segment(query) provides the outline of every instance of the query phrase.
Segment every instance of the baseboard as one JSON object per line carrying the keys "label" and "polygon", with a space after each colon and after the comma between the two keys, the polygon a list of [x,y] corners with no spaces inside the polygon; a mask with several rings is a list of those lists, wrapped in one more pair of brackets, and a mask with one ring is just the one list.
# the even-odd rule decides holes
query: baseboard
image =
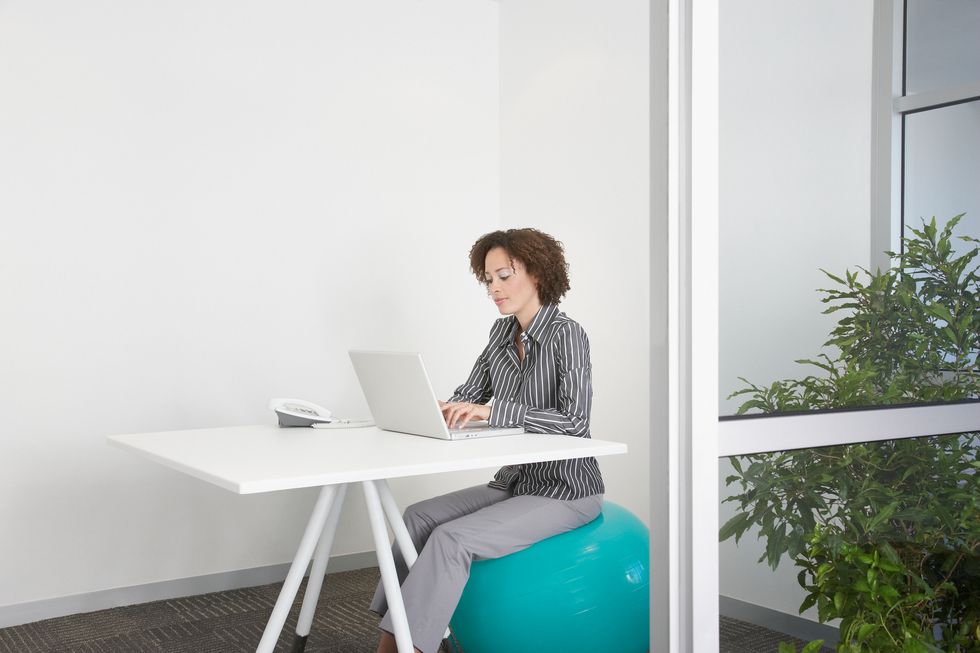
{"label": "baseboard", "polygon": [[[111,589],[4,606],[0,606],[0,628],[8,627],[58,617],[129,605],[282,582],[288,573],[289,563],[267,566]],[[327,574],[376,566],[376,557],[373,551],[331,556],[328,566]]]}
{"label": "baseboard", "polygon": [[730,597],[722,595],[719,598],[719,612],[723,616],[747,622],[789,635],[805,641],[823,639],[827,647],[832,648],[839,640],[839,629],[827,624],[823,624],[798,616],[785,613]]}

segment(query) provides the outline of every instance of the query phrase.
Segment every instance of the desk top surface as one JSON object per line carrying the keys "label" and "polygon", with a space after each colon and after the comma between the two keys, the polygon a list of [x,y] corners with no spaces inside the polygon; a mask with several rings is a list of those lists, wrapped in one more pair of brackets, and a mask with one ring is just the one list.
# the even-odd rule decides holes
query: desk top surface
{"label": "desk top surface", "polygon": [[237,493],[246,494],[368,480],[384,479],[525,463],[627,453],[626,444],[616,442],[546,434],[527,434],[456,441],[448,441],[384,431],[374,427],[349,429],[281,428],[270,425],[247,426],[120,435],[108,437],[111,444],[137,453],[164,465]]}

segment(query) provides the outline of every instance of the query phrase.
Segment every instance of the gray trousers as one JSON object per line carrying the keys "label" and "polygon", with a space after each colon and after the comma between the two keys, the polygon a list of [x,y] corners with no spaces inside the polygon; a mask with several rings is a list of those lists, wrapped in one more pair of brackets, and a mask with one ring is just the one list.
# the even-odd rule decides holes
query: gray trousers
{"label": "gray trousers", "polygon": [[[568,501],[528,495],[512,496],[510,492],[480,485],[423,501],[408,507],[403,518],[420,557],[409,572],[397,545],[392,548],[414,647],[425,653],[436,653],[469,576],[471,560],[498,558],[524,549],[548,537],[577,528],[595,519],[602,509],[603,495]],[[369,609],[384,616],[379,627],[392,634],[393,628],[384,595],[383,585],[379,584]]]}

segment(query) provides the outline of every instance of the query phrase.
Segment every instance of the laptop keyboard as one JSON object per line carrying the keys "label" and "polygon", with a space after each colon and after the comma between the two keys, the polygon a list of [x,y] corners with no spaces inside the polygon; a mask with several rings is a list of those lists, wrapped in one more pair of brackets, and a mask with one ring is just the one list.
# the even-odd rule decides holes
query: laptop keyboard
{"label": "laptop keyboard", "polygon": [[474,422],[469,422],[463,427],[458,427],[449,429],[450,433],[462,433],[474,431],[484,430],[492,428],[487,421],[472,421]]}

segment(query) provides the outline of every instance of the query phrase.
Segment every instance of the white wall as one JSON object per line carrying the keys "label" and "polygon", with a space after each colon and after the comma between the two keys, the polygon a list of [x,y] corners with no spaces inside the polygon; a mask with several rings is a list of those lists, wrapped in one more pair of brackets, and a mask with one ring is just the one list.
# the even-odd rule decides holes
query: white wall
{"label": "white wall", "polygon": [[594,375],[593,436],[627,442],[629,455],[600,459],[609,499],[622,504],[646,522],[649,504],[649,393],[649,7],[640,0],[628,0],[612,3],[599,0],[502,0],[500,18],[501,90],[501,207],[504,226],[535,226],[563,240],[569,262],[572,287],[561,308],[584,326],[590,337]]}
{"label": "white wall", "polygon": [[[467,251],[474,238],[499,224],[498,5],[488,0],[372,0],[354,3],[274,2],[89,2],[8,0],[0,5],[0,446],[0,606],[123,586],[291,561],[314,496],[309,491],[240,497],[106,446],[106,434],[274,421],[265,404],[270,396],[301,396],[324,404],[343,416],[367,413],[345,352],[350,347],[422,349],[439,392],[446,394],[466,376],[496,312],[467,270]],[[488,478],[487,472],[397,482],[396,495],[404,502]],[[337,555],[372,549],[363,510],[349,510],[335,546]]]}
{"label": "white wall", "polygon": [[[871,50],[872,4],[845,1],[794,3],[771,0],[721,4],[720,173],[720,378],[721,414],[733,414],[740,401],[723,399],[740,386],[739,375],[762,386],[782,378],[799,378],[812,372],[793,360],[816,357],[836,319],[824,314],[817,288],[830,287],[820,268],[836,273],[868,264],[870,245]],[[795,615],[803,596],[791,562],[785,559],[775,575],[757,561],[765,546],[749,532],[737,548],[731,540],[721,544],[721,594]],[[732,504],[721,506],[721,524],[734,514]],[[727,461],[722,461],[721,480],[730,473]],[[722,484],[721,498],[729,494]]]}

